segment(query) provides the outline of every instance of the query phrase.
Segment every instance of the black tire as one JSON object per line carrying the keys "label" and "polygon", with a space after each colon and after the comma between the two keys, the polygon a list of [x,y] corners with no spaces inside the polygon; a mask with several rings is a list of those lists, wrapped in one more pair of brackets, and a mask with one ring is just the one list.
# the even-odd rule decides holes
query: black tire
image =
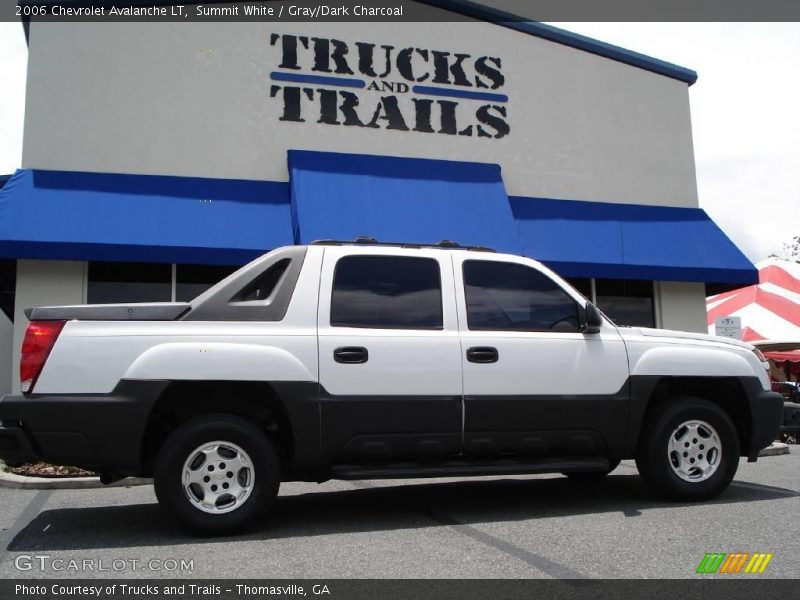
{"label": "black tire", "polygon": [[614,460],[609,462],[609,468],[604,471],[581,471],[567,472],[561,473],[571,479],[579,481],[588,481],[599,480],[610,474],[611,472],[615,470],[620,463],[620,460]]}
{"label": "black tire", "polygon": [[[195,533],[203,535],[223,535],[241,531],[262,516],[275,500],[280,483],[280,463],[272,444],[263,431],[241,417],[224,414],[213,414],[190,420],[174,431],[163,444],[157,456],[154,473],[154,489],[160,505],[184,527]],[[192,503],[182,484],[184,464],[195,451],[206,442],[221,441],[234,444],[246,452],[252,463],[252,488],[241,504],[229,512],[217,513],[204,512]]]}
{"label": "black tire", "polygon": [[[729,415],[717,405],[705,399],[693,397],[680,397],[668,401],[657,407],[647,418],[642,431],[636,457],[637,468],[645,482],[661,497],[668,500],[686,502],[707,500],[716,496],[726,489],[737,471],[740,454],[740,445],[737,430]],[[673,468],[668,449],[671,436],[681,424],[694,420],[705,422],[715,430],[719,438],[721,449],[716,469],[707,479],[691,481],[681,478]]]}

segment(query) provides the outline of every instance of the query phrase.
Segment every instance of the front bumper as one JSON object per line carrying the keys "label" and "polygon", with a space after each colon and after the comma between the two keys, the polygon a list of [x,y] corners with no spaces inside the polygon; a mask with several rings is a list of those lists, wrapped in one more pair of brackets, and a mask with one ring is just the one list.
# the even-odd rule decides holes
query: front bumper
{"label": "front bumper", "polygon": [[6,464],[13,465],[41,460],[55,464],[76,466],[99,471],[133,475],[140,474],[142,442],[151,408],[167,384],[159,381],[123,381],[110,394],[62,395],[9,395],[0,399],[0,457]]}
{"label": "front bumper", "polygon": [[779,435],[783,418],[783,409],[784,399],[779,393],[763,390],[758,380],[751,380],[749,385],[743,381],[749,404],[751,425],[750,438],[747,451],[749,462],[754,462],[757,458],[760,450],[770,445]]}

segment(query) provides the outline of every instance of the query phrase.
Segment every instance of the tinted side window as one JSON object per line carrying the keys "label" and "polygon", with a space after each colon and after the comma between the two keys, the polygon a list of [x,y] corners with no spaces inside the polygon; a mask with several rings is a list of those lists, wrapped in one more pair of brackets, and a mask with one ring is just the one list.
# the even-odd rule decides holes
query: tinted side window
{"label": "tinted side window", "polygon": [[473,330],[560,331],[578,331],[578,320],[577,303],[563,290],[547,277],[534,269],[518,264],[484,261],[465,261],[463,267],[469,330]]}
{"label": "tinted side window", "polygon": [[428,258],[380,256],[348,256],[339,260],[335,268],[331,306],[331,326],[374,328],[427,329],[439,329],[443,328],[441,282],[438,261]]}
{"label": "tinted side window", "polygon": [[286,271],[290,263],[290,259],[282,259],[273,265],[257,278],[246,286],[231,299],[235,302],[255,301],[268,299],[275,289],[282,276]]}

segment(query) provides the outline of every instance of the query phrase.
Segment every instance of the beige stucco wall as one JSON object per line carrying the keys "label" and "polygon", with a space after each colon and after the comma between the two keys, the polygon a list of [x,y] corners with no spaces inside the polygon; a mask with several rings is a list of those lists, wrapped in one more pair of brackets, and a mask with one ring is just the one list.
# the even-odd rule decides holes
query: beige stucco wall
{"label": "beige stucco wall", "polygon": [[[496,25],[482,22],[454,23],[97,23],[33,22],[31,28],[23,165],[27,168],[176,175],[287,181],[286,150],[293,148],[500,163],[508,193],[513,195],[696,207],[697,199],[687,85],[676,80]],[[282,99],[270,97],[270,74],[280,62],[280,45],[269,45],[273,32],[337,38],[350,44],[365,42],[501,58],[505,84],[498,92],[506,93],[510,135],[495,139],[318,124],[311,111],[305,123],[281,122]],[[385,91],[359,91],[367,120]],[[466,125],[482,102],[459,100],[459,119]],[[413,111],[412,94],[398,94],[402,111]],[[301,51],[301,62],[310,68],[312,51]]]}
{"label": "beige stucco wall", "polygon": [[28,320],[24,313],[24,309],[37,306],[79,304],[85,303],[85,278],[86,262],[74,261],[18,260],[17,271],[13,344],[12,371],[12,388],[14,392],[19,392],[18,366],[21,346]]}
{"label": "beige stucco wall", "polygon": [[656,286],[656,292],[659,296],[660,326],[666,329],[670,329],[702,333],[707,333],[705,289],[705,284],[690,282],[659,282]]}
{"label": "beige stucco wall", "polygon": [[[698,204],[687,84],[672,79],[493,24],[479,22],[459,23],[78,23],[33,21],[30,25],[29,63],[23,155],[24,168],[287,181],[286,153],[290,148],[500,163],[509,195],[690,207]],[[305,123],[280,121],[282,99],[270,96],[270,74],[280,62],[279,46],[269,44],[272,33],[337,38],[349,44],[368,42],[501,58],[505,84],[497,91],[508,95],[509,135],[495,139],[317,124],[316,103],[305,103]],[[14,364],[26,321],[20,309],[38,304],[83,302],[84,263],[20,260]],[[705,331],[703,284],[659,283],[659,324],[692,331]],[[359,91],[367,119],[384,92]],[[459,100],[459,119],[468,124],[481,102]],[[403,114],[412,114],[411,94],[397,94]],[[299,60],[309,74],[311,51],[304,51]]]}

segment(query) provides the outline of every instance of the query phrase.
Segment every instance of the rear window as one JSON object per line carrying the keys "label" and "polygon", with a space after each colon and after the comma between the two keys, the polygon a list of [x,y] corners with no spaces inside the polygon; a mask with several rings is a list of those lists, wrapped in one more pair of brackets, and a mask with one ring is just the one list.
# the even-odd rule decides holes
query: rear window
{"label": "rear window", "polygon": [[331,325],[345,327],[402,329],[439,329],[443,328],[441,281],[439,265],[435,259],[415,257],[375,256],[349,256],[339,260],[335,269],[331,305]]}

